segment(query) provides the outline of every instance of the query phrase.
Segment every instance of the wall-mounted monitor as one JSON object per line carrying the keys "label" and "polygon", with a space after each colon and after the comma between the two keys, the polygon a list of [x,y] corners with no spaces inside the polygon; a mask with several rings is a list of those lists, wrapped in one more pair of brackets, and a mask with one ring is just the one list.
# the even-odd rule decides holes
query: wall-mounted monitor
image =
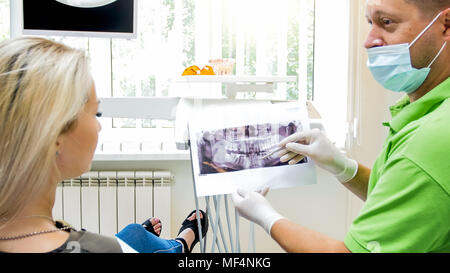
{"label": "wall-mounted monitor", "polygon": [[137,34],[137,0],[32,0],[22,0],[22,34],[27,35],[79,36],[84,37],[122,38],[136,38]]}

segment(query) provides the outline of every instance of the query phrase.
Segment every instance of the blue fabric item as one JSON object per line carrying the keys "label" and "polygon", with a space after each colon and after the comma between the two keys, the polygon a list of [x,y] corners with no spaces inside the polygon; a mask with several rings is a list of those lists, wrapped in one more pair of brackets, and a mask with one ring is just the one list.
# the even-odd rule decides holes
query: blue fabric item
{"label": "blue fabric item", "polygon": [[147,231],[142,225],[138,224],[130,224],[120,231],[116,236],[126,243],[135,250],[140,253],[182,253],[182,244],[175,240],[170,240],[162,239]]}
{"label": "blue fabric item", "polygon": [[398,45],[386,46],[368,49],[368,66],[375,80],[381,84],[386,89],[396,92],[402,92],[411,93],[418,89],[423,84],[430,72],[430,68],[416,69],[412,67],[409,46],[408,44],[402,44]]}

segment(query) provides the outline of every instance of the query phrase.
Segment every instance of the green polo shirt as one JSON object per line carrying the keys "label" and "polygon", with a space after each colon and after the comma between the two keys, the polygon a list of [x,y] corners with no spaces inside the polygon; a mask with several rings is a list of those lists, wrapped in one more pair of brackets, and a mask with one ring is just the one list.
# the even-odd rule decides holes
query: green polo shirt
{"label": "green polo shirt", "polygon": [[410,103],[409,97],[405,96],[395,106],[391,107],[392,121],[384,124],[391,130],[381,153],[374,164],[369,181],[367,199],[359,215],[354,221],[345,239],[345,244],[351,252],[408,252],[450,252],[450,77],[415,103]]}

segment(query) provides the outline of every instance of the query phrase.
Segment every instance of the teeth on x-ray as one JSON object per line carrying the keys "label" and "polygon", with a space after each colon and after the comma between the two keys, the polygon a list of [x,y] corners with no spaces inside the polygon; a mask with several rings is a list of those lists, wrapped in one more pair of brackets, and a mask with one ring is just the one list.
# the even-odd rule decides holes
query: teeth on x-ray
{"label": "teeth on x-ray", "polygon": [[[251,125],[233,128],[229,128],[212,131],[204,131],[198,139],[200,170],[201,174],[235,171],[258,168],[286,165],[280,162],[276,154],[265,158],[264,157],[274,150],[281,141],[288,136],[302,130],[301,121],[293,121],[283,124],[267,124]],[[306,158],[305,160],[299,163],[306,163]]]}

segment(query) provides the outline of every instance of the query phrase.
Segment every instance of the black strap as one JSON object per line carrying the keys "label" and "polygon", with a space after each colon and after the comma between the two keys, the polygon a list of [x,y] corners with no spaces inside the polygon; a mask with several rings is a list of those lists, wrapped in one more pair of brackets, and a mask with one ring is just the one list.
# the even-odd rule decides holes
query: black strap
{"label": "black strap", "polygon": [[183,238],[178,237],[174,239],[177,240],[181,241],[184,247],[184,253],[190,253],[190,250],[186,242]]}

